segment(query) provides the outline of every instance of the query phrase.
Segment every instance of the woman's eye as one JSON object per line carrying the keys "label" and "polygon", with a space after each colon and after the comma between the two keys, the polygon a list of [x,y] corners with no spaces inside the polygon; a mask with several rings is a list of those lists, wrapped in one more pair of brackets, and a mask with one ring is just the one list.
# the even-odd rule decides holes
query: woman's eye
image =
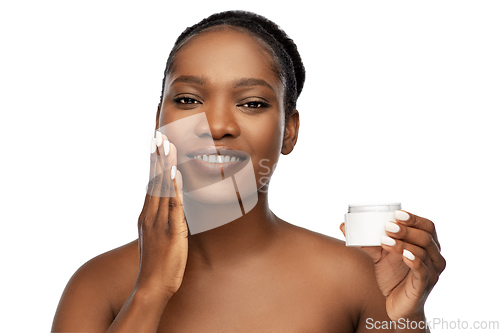
{"label": "woman's eye", "polygon": [[269,105],[269,104],[264,102],[258,101],[251,101],[253,102],[248,102],[244,104],[241,105],[244,107],[253,108],[257,108],[268,107]]}
{"label": "woman's eye", "polygon": [[179,97],[174,99],[175,102],[181,104],[199,104],[199,101],[196,100],[192,98],[186,97]]}

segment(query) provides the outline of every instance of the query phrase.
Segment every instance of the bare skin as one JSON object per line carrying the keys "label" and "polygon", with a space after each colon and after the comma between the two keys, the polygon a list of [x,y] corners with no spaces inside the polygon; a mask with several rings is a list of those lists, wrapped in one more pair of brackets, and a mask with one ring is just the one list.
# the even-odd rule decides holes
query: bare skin
{"label": "bare skin", "polygon": [[[404,318],[415,320],[425,320],[423,305],[445,264],[439,252],[439,245],[432,222],[410,214],[408,221],[396,221],[401,231],[390,235],[397,240],[396,245],[361,249],[345,247],[344,242],[290,224],[276,217],[268,207],[267,184],[259,186],[257,206],[239,219],[214,229],[193,235],[189,234],[183,211],[190,203],[190,199],[182,195],[183,179],[193,178],[189,169],[177,171],[175,180],[163,178],[162,182],[171,193],[177,193],[171,198],[159,197],[162,186],[158,183],[147,196],[139,221],[139,236],[137,240],[92,259],[77,271],[66,287],[54,319],[52,332],[214,332],[227,331],[250,332],[368,332],[367,318],[382,322]],[[297,142],[299,123],[298,111],[294,111],[288,122],[284,122],[283,87],[269,65],[273,60],[253,37],[233,29],[222,29],[199,35],[187,43],[178,53],[174,72],[168,76],[164,106],[157,115],[157,128],[198,112],[205,112],[214,144],[247,152],[251,156],[256,175],[263,171],[259,161],[266,159],[271,166],[277,163],[280,154],[289,154]],[[176,149],[176,137],[164,138],[152,158],[152,168],[165,167],[168,172],[177,162],[177,157],[185,153]],[[413,252],[417,258],[411,260],[401,257],[404,248]],[[245,78],[256,78],[265,84],[241,84]],[[170,151],[167,157],[163,152],[163,144],[169,144]]]}

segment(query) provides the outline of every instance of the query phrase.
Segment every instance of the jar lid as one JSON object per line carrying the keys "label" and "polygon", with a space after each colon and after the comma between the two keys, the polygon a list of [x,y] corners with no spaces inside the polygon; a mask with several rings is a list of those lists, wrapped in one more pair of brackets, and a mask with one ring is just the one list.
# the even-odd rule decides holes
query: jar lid
{"label": "jar lid", "polygon": [[348,207],[348,213],[369,212],[377,212],[401,210],[401,203],[387,203],[383,204],[350,204]]}

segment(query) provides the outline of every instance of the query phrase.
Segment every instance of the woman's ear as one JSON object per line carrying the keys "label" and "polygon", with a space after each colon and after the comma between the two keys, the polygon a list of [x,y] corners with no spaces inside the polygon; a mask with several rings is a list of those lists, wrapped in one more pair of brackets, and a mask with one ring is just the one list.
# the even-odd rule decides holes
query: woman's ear
{"label": "woman's ear", "polygon": [[285,155],[289,154],[293,149],[297,141],[300,122],[299,119],[299,113],[295,108],[291,114],[288,121],[285,124],[285,128],[282,147],[281,153]]}

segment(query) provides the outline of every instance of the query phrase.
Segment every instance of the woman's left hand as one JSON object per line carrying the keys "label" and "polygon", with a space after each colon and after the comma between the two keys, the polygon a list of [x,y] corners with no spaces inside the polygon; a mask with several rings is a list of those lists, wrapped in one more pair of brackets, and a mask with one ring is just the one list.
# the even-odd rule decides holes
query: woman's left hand
{"label": "woman's left hand", "polygon": [[[388,222],[386,229],[387,237],[383,237],[382,246],[366,246],[360,248],[371,256],[374,262],[377,281],[382,292],[386,298],[386,310],[390,319],[396,321],[401,318],[420,320],[425,319],[424,310],[424,304],[430,292],[438,280],[441,273],[445,268],[446,262],[440,252],[440,246],[437,236],[434,223],[429,220],[404,211],[395,211],[396,222]],[[345,227],[343,222],[340,227],[345,236]]]}

